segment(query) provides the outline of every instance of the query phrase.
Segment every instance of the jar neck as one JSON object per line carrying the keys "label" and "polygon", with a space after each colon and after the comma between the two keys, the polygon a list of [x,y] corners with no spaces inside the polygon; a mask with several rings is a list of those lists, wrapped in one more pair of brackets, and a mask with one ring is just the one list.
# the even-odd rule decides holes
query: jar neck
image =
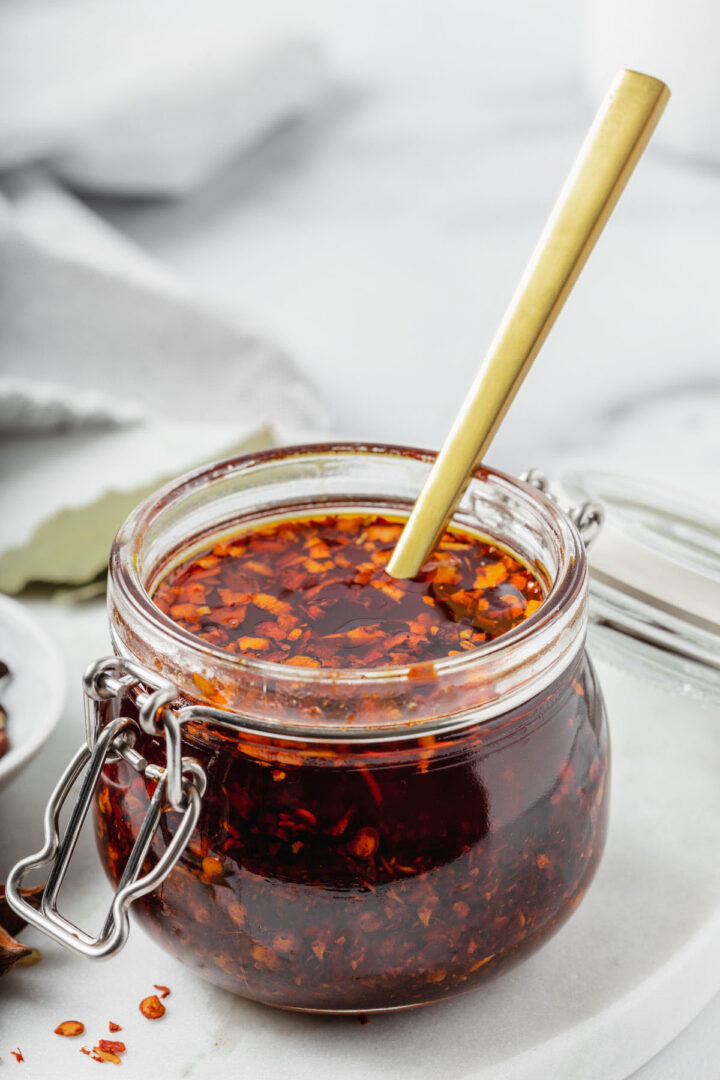
{"label": "jar neck", "polygon": [[113,645],[118,653],[136,659],[176,684],[180,696],[236,716],[239,728],[250,722],[255,731],[330,739],[416,736],[482,722],[519,706],[553,683],[572,663],[583,646],[586,628],[587,574],[583,543],[568,516],[536,490],[495,470],[478,470],[466,491],[451,524],[475,532],[511,551],[539,576],[547,595],[532,617],[494,641],[462,655],[408,667],[354,669],[304,669],[233,655],[183,630],[152,603],[151,592],[169,565],[233,529],[250,527],[259,520],[335,510],[408,514],[436,455],[401,447],[342,444],[295,447],[233,459],[182,477],[138,506],[119,531],[111,554],[108,598]]}

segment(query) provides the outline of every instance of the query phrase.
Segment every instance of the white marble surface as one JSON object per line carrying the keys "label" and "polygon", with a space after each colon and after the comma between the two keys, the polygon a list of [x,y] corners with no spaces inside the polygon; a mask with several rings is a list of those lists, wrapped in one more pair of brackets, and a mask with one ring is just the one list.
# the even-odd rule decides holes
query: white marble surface
{"label": "white marble surface", "polygon": [[[303,16],[323,33],[336,71],[337,91],[314,122],[289,130],[183,203],[97,204],[95,208],[208,295],[271,329],[325,393],[338,431],[350,437],[438,445],[509,297],[594,109],[582,90],[581,6],[570,0],[505,4],[418,0],[305,0]],[[688,960],[688,933],[710,924],[719,893],[712,874],[683,877],[663,861],[659,841],[671,792],[658,782],[660,803],[637,804],[632,764],[621,755],[629,731],[616,725],[615,842],[590,897],[566,931],[516,975],[540,1010],[496,1011],[513,983],[415,1017],[374,1021],[364,1029],[286,1017],[228,999],[195,980],[138,934],[126,954],[98,974],[49,946],[43,963],[0,989],[0,1055],[11,1072],[8,1040],[26,1050],[28,1077],[78,1075],[77,1052],[44,1036],[66,1009],[85,1015],[95,1035],[108,1018],[124,1021],[138,1076],[172,1061],[175,1075],[202,1077],[225,1075],[366,1075],[401,1043],[411,1052],[397,1078],[444,1073],[459,1077],[501,1061],[518,1030],[529,1039],[566,1017],[587,1020],[593,1014],[580,969],[598,943],[585,932],[598,925],[608,995],[618,966],[639,983],[657,971],[649,945],[665,934],[685,973],[664,968],[667,1012],[656,1009],[654,1050],[672,1038],[713,993]],[[493,448],[492,463],[516,471],[535,463],[554,472],[592,462],[667,480],[716,503],[720,470],[720,316],[717,257],[720,222],[720,173],[696,170],[678,158],[652,151],[642,163]],[[716,1080],[720,1041],[720,1002],[716,999],[692,1025],[636,1075],[643,1080]],[[64,724],[22,784],[2,796],[3,835],[27,838],[50,779],[79,736],[78,702],[70,700]],[[85,662],[105,649],[101,615],[94,607],[46,615],[65,648],[73,686]],[[704,745],[688,719],[687,779],[698,773],[697,798],[711,797],[717,716]],[[643,933],[633,938],[622,924],[624,895],[609,888],[616,872],[640,905],[643,880],[653,883]],[[174,986],[167,1021],[149,1032],[134,1006],[155,981]],[[556,1080],[611,1080],[623,1071],[595,1073],[596,1058],[558,1060]],[[690,827],[683,842],[689,876],[692,855],[716,861],[720,834],[715,816],[700,848]],[[655,717],[645,700],[629,716],[656,762]],[[82,876],[71,892],[79,919],[95,911],[100,886]],[[318,1067],[294,1070],[312,1044]],[[436,1049],[455,1024],[452,1051]],[[618,823],[629,819],[638,832],[618,835]],[[19,849],[2,851],[1,872]],[[641,1046],[633,1046],[633,1068],[644,1060]],[[678,726],[665,714],[667,738]]]}

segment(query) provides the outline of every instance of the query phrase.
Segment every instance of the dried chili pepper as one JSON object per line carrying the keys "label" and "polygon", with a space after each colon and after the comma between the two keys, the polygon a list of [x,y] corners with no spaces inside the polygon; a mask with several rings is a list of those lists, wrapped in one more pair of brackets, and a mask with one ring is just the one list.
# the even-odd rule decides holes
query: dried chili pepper
{"label": "dried chili pepper", "polygon": [[30,947],[22,945],[18,942],[0,926],[0,976],[11,969],[14,965],[23,961],[31,956],[33,951]]}
{"label": "dried chili pepper", "polygon": [[154,988],[160,992],[160,997],[163,999],[167,997],[171,993],[170,989],[166,986],[161,985],[157,984],[154,984]]}
{"label": "dried chili pepper", "polygon": [[59,1024],[54,1030],[55,1034],[67,1037],[75,1037],[83,1034],[85,1030],[85,1026],[82,1022],[73,1020],[67,1020]]}
{"label": "dried chili pepper", "polygon": [[[0,925],[12,936],[16,935],[27,925],[25,920],[14,911],[7,902],[4,885],[0,885]],[[45,885],[20,890],[22,896],[34,909],[39,910]]]}
{"label": "dried chili pepper", "polygon": [[[26,922],[11,909],[6,899],[4,885],[0,885],[0,975],[10,970],[14,965],[19,963],[25,965],[33,963],[41,956],[38,950],[21,944],[14,937],[26,926]],[[44,886],[40,886],[21,890],[21,896],[35,908],[39,908]]]}
{"label": "dried chili pepper", "polygon": [[109,1021],[108,1028],[111,1033],[115,1033],[121,1031],[122,1027],[118,1024],[112,1021]]}
{"label": "dried chili pepper", "polygon": [[160,1000],[157,995],[152,995],[143,999],[139,1006],[141,1013],[148,1019],[154,1020],[162,1017],[165,1013],[166,1009]]}
{"label": "dried chili pepper", "polygon": [[24,1058],[22,1052],[18,1049],[12,1050],[9,1052],[15,1057],[18,1062],[24,1062]]}

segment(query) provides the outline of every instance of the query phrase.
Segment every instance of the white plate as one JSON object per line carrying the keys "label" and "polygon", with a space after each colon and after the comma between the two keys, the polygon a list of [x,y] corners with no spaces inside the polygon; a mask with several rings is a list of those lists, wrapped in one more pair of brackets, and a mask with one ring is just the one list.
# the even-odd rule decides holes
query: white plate
{"label": "white plate", "polygon": [[61,714],[65,698],[66,686],[65,668],[60,653],[41,627],[18,602],[0,594],[0,658],[10,667],[11,679],[2,690],[2,704],[8,714],[7,729],[11,748],[0,760],[0,789],[20,773],[50,736]]}

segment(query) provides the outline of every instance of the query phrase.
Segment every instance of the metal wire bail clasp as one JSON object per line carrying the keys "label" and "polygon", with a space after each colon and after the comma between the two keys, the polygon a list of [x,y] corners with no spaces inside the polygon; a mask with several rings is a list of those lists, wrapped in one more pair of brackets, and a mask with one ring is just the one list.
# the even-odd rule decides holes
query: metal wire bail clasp
{"label": "metal wire bail clasp", "polygon": [[[93,959],[112,955],[125,945],[129,931],[128,907],[134,900],[156,888],[168,876],[183,852],[198,821],[206,782],[205,774],[197,760],[181,757],[181,723],[167,705],[178,696],[175,686],[133,661],[112,657],[94,663],[84,676],[87,739],[69,764],[48,801],[44,818],[44,845],[40,851],[20,861],[11,871],[6,884],[7,903],[25,920],[64,945]],[[57,909],[57,898],[105,763],[119,756],[157,784],[100,934],[93,937],[62,916]],[[142,876],[141,871],[167,802],[182,816],[172,840],[153,868]],[[149,687],[138,692],[139,722],[121,715],[101,727],[99,703],[138,686]],[[133,747],[139,726],[150,734],[165,734],[167,758],[165,768],[148,763]],[[21,891],[27,873],[48,866],[51,870],[38,912],[23,899]],[[82,775],[81,787],[62,839],[59,833],[59,817],[62,806]]]}
{"label": "metal wire bail clasp", "polygon": [[[586,549],[593,543],[602,528],[605,517],[605,511],[602,503],[594,500],[586,500],[578,505],[568,508],[567,512],[580,534]],[[539,469],[532,468],[521,475],[520,479],[534,487],[551,500],[558,501],[553,494],[547,475]]]}

